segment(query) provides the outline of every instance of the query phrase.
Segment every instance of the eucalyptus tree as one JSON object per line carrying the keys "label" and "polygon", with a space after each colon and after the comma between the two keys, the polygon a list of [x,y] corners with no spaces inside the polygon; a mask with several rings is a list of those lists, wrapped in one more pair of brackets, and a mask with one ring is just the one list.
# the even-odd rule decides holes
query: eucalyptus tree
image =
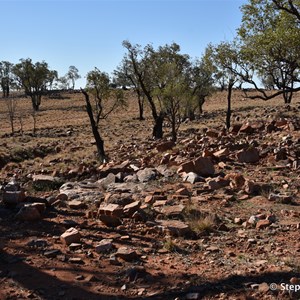
{"label": "eucalyptus tree", "polygon": [[228,130],[231,125],[231,112],[232,114],[231,103],[232,89],[237,82],[243,79],[243,76],[246,77],[243,73],[243,69],[241,67],[239,59],[239,48],[235,42],[221,42],[219,45],[215,46],[214,45],[212,57],[215,65],[215,71],[217,75],[222,73],[223,78],[226,83],[227,89],[227,103],[226,122],[226,126]]}
{"label": "eucalyptus tree", "polygon": [[257,76],[264,82],[267,80],[269,85],[273,85],[277,91],[271,94],[266,92],[264,89],[256,88],[259,93],[253,96],[249,96],[249,98],[260,98],[266,100],[282,95],[285,103],[290,103],[294,92],[300,90],[298,83],[300,82],[299,65],[300,67],[300,25],[297,13],[299,6],[299,1],[276,0],[249,0],[249,2],[241,7],[243,15],[241,25],[238,31],[241,47],[241,56],[244,62],[251,66],[251,69],[255,70]]}
{"label": "eucalyptus tree", "polygon": [[298,0],[272,0],[272,1],[277,9],[282,10],[296,17],[297,20],[300,21],[300,1]]}
{"label": "eucalyptus tree", "polygon": [[114,82],[117,86],[128,87],[131,89],[133,89],[136,94],[137,98],[139,114],[138,119],[142,121],[142,120],[146,119],[144,117],[144,112],[145,94],[142,88],[136,72],[134,72],[134,68],[132,62],[132,60],[126,55],[125,55],[121,63],[114,72]]}
{"label": "eucalyptus tree", "polygon": [[139,44],[133,45],[128,41],[123,41],[122,45],[128,51],[124,55],[121,65],[118,69],[118,74],[124,78],[128,78],[129,80],[135,82],[132,84],[136,87],[135,90],[139,98],[139,94],[145,97],[150,107],[153,119],[154,120],[153,131],[152,133],[154,137],[158,139],[163,137],[163,122],[165,114],[164,111],[159,108],[155,100],[154,89],[154,85],[153,78],[151,74],[152,70],[152,64],[151,57],[154,50],[152,45],[148,44],[143,49]]}
{"label": "eucalyptus tree", "polygon": [[171,134],[173,142],[177,140],[177,134],[187,103],[191,96],[190,81],[189,82],[190,60],[189,55],[180,53],[180,45],[173,43],[170,45],[159,46],[157,50],[152,51],[150,58],[152,68],[151,69],[151,75],[153,83],[153,94],[157,100],[157,105],[164,114],[164,117],[171,123]]}
{"label": "eucalyptus tree", "polygon": [[79,74],[79,70],[74,66],[70,66],[68,71],[65,77],[72,82],[72,87],[73,91],[75,87],[75,81],[81,78],[81,76]]}
{"label": "eucalyptus tree", "polygon": [[195,62],[191,63],[190,72],[190,76],[192,92],[191,104],[188,106],[194,111],[193,105],[199,108],[199,113],[202,114],[203,112],[203,105],[208,97],[215,91],[214,85],[216,80],[214,76],[216,75],[217,69],[214,63],[212,58],[213,52],[213,47],[210,43],[206,48],[201,58],[197,58]]}
{"label": "eucalyptus tree", "polygon": [[12,72],[13,64],[7,61],[1,61],[0,64],[0,83],[4,98],[8,97],[10,92],[10,89],[13,83],[13,76]]}
{"label": "eucalyptus tree", "polygon": [[33,63],[31,59],[27,58],[28,59],[20,59],[20,63],[14,65],[12,71],[15,76],[17,82],[20,87],[24,89],[26,95],[30,97],[32,102],[33,110],[38,112],[41,102],[41,97],[45,94],[47,90],[47,86],[52,79],[53,73],[49,68],[47,63],[45,61]]}
{"label": "eucalyptus tree", "polygon": [[186,94],[188,90],[188,77],[186,72],[189,61],[189,57],[180,53],[180,47],[175,43],[168,45],[161,46],[155,49],[149,44],[143,48],[139,45],[133,45],[128,41],[124,41],[123,44],[127,51],[118,70],[118,75],[126,78],[130,80],[135,88],[135,91],[145,97],[150,107],[154,122],[152,136],[158,139],[163,137],[163,122],[166,117],[171,122],[172,132],[172,139],[176,141],[177,135],[178,125],[181,118],[182,106],[186,99]]}
{"label": "eucalyptus tree", "polygon": [[87,74],[87,80],[86,89],[81,90],[85,97],[86,105],[86,109],[89,117],[92,130],[95,139],[98,155],[99,160],[102,162],[106,162],[108,158],[105,152],[104,145],[104,141],[100,134],[100,120],[105,119],[115,110],[119,107],[124,107],[126,104],[124,94],[122,90],[116,89],[112,89],[110,79],[108,74],[99,70],[100,69],[96,68]]}

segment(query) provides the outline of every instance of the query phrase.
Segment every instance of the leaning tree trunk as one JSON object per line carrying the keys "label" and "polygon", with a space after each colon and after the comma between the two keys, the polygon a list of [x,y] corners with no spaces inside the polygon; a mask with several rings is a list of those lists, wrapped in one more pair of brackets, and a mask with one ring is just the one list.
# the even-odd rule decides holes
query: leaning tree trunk
{"label": "leaning tree trunk", "polygon": [[153,137],[156,139],[161,139],[163,136],[163,125],[164,117],[164,113],[160,112],[160,114],[156,117],[155,122],[153,129]]}
{"label": "leaning tree trunk", "polygon": [[104,148],[104,142],[99,133],[97,124],[94,118],[93,111],[90,101],[88,93],[85,90],[81,89],[81,90],[85,97],[86,105],[86,109],[89,117],[93,135],[95,139],[98,155],[98,157],[101,162],[105,162],[107,159]]}
{"label": "leaning tree trunk", "polygon": [[227,107],[226,120],[226,128],[229,129],[231,125],[231,102],[232,90],[234,83],[233,79],[232,81],[231,79],[228,85],[227,103]]}

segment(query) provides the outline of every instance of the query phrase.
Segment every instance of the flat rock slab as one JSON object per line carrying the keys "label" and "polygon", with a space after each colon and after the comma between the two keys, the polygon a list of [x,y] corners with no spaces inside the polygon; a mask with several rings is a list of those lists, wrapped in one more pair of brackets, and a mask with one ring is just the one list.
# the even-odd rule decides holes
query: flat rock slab
{"label": "flat rock slab", "polygon": [[173,236],[183,236],[187,235],[191,233],[191,230],[189,226],[185,223],[181,221],[175,220],[163,220],[158,223],[163,227],[165,231],[167,231]]}

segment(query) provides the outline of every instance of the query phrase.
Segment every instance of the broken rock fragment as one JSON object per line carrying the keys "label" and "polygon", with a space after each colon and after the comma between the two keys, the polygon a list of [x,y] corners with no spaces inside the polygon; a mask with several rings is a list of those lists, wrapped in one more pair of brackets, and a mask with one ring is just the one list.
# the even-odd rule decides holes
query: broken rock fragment
{"label": "broken rock fragment", "polygon": [[73,227],[72,227],[68,229],[60,236],[60,240],[61,240],[63,244],[68,245],[72,244],[73,243],[78,243],[80,240],[81,236],[78,230]]}

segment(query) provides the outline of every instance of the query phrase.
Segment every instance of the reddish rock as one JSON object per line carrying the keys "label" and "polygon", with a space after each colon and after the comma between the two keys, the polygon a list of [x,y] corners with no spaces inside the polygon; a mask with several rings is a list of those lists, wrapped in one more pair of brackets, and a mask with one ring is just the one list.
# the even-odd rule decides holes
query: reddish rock
{"label": "reddish rock", "polygon": [[29,205],[21,208],[19,212],[17,213],[16,218],[23,221],[34,221],[39,220],[41,219],[41,215],[38,209],[35,207],[31,205]]}
{"label": "reddish rock", "polygon": [[117,204],[101,204],[98,210],[98,215],[106,215],[110,216],[121,217],[123,213],[123,210],[121,206]]}
{"label": "reddish rock", "polygon": [[207,181],[207,183],[209,187],[211,190],[215,190],[225,187],[229,185],[230,181],[225,179],[221,177],[216,177],[218,178],[211,179]]}
{"label": "reddish rock", "polygon": [[132,216],[140,207],[141,206],[141,202],[140,201],[136,201],[134,202],[133,202],[127,205],[123,208],[124,214],[128,216]]}
{"label": "reddish rock", "polygon": [[95,250],[97,253],[104,253],[109,251],[113,249],[113,243],[112,245],[113,240],[111,239],[104,239],[102,240],[96,245]]}
{"label": "reddish rock", "polygon": [[263,229],[269,226],[270,226],[271,222],[270,220],[266,219],[264,220],[259,220],[256,224],[256,229]]}
{"label": "reddish rock", "polygon": [[258,162],[260,158],[259,153],[257,149],[253,147],[247,149],[239,151],[237,154],[237,158],[239,162],[244,163],[254,163]]}
{"label": "reddish rock", "polygon": [[221,149],[213,153],[214,156],[218,158],[227,157],[230,153],[228,149],[229,148],[224,148],[222,149]]}
{"label": "reddish rock", "polygon": [[248,123],[244,124],[243,124],[239,131],[239,133],[253,134],[252,133],[254,132],[254,128]]}
{"label": "reddish rock", "polygon": [[193,171],[199,175],[204,176],[210,176],[214,175],[215,171],[214,166],[212,162],[209,158],[199,157],[193,161],[194,166],[194,170],[192,170],[193,173]]}
{"label": "reddish rock", "polygon": [[163,142],[157,145],[156,148],[158,152],[164,152],[173,148],[175,144],[173,141],[165,141],[167,142]]}
{"label": "reddish rock", "polygon": [[119,247],[115,255],[116,257],[120,258],[125,261],[133,261],[138,259],[139,257],[135,250],[132,249],[127,247]]}
{"label": "reddish rock", "polygon": [[181,221],[175,220],[163,220],[159,222],[165,231],[167,231],[170,235],[175,236],[184,236],[191,233],[191,230],[188,225]]}
{"label": "reddish rock", "polygon": [[81,235],[80,234],[78,230],[72,227],[68,229],[60,236],[60,240],[61,240],[63,244],[68,245],[73,244],[71,243],[76,243],[80,242]]}

